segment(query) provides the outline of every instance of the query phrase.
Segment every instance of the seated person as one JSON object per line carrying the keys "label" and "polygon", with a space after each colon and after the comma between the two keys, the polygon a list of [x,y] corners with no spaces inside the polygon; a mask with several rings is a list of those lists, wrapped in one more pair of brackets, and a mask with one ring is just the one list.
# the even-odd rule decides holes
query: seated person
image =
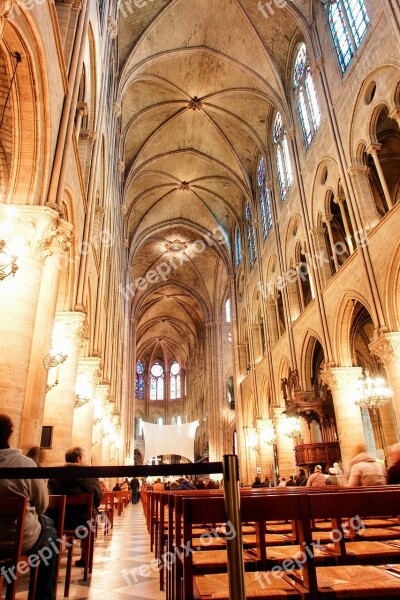
{"label": "seated person", "polygon": [[[97,514],[97,509],[101,502],[103,496],[103,492],[98,478],[76,478],[54,479],[49,480],[48,485],[50,492],[55,495],[62,495],[71,496],[85,494],[93,494],[94,513]],[[75,530],[81,526],[86,526],[89,521],[93,518],[93,515],[88,515],[81,506],[71,506],[66,509],[64,528],[67,530]],[[84,465],[83,461],[84,453],[82,448],[78,447],[74,447],[67,451],[65,456],[66,462],[66,466],[77,465]],[[82,538],[82,555],[80,559],[74,563],[76,566],[85,567],[83,556],[89,539]]]}
{"label": "seated person", "polygon": [[261,481],[260,477],[256,476],[254,481],[252,485],[252,488],[261,487],[263,487],[263,485]]}
{"label": "seated person", "polygon": [[[54,527],[54,522],[43,514],[48,506],[48,492],[44,481],[40,479],[13,479],[0,479],[0,497],[23,496],[29,499],[25,520],[22,547],[22,552],[26,555],[37,555],[38,551],[46,547],[51,548],[51,544],[57,540],[57,533]],[[0,467],[15,468],[22,467],[37,468],[36,464],[29,458],[22,456],[21,450],[11,449],[9,443],[13,430],[13,423],[7,415],[0,415]],[[39,562],[37,585],[35,600],[56,600],[56,580],[57,558],[56,552],[50,552],[51,556],[47,561],[47,566],[43,561]],[[13,524],[4,519],[0,519],[0,554],[2,543],[11,537],[14,529]],[[9,575],[4,575],[6,582]]]}
{"label": "seated person", "polygon": [[118,482],[117,482],[113,488],[112,487],[112,491],[121,491],[121,488]]}
{"label": "seated person", "polygon": [[152,487],[153,487],[153,491],[157,492],[164,491],[164,486],[162,483],[160,478],[158,478],[156,482],[157,483],[154,483]]}

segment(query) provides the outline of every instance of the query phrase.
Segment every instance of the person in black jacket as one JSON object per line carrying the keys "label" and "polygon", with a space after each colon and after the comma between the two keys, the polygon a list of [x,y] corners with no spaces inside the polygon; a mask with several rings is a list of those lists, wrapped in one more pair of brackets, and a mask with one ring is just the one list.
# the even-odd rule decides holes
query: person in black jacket
{"label": "person in black jacket", "polygon": [[400,484],[400,445],[399,443],[392,446],[390,450],[391,455],[393,459],[393,465],[389,468],[388,473],[388,484]]}
{"label": "person in black jacket", "polygon": [[139,494],[140,484],[139,480],[135,477],[133,477],[130,482],[131,496],[132,505],[133,504],[137,504],[139,500]]}
{"label": "person in black jacket", "polygon": [[[49,480],[48,487],[51,494],[71,496],[85,494],[93,494],[93,503],[96,515],[103,496],[103,492],[98,478],[76,478],[54,479]],[[64,528],[70,530],[75,530],[81,526],[87,526],[87,524],[93,517],[93,515],[88,515],[81,506],[71,506],[66,509]],[[68,450],[65,456],[66,466],[77,465],[83,465],[84,453],[83,449],[79,447],[75,447]],[[75,562],[76,567],[85,567],[83,557]],[[82,556],[84,555],[85,546],[88,542],[88,539],[82,538]]]}
{"label": "person in black jacket", "polygon": [[299,470],[299,474],[296,480],[296,486],[306,486],[307,480],[308,478],[304,470],[305,469],[300,468]]}

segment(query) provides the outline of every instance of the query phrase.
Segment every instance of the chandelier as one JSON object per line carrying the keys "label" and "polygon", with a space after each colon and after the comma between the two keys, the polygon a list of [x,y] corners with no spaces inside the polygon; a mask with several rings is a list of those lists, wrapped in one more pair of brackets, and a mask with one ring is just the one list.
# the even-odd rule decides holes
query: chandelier
{"label": "chandelier", "polygon": [[272,446],[276,444],[277,438],[275,430],[273,425],[272,424],[267,426],[262,430],[261,438],[262,442]]}
{"label": "chandelier", "polygon": [[380,377],[372,378],[369,375],[369,371],[365,370],[365,377],[359,381],[358,389],[359,397],[355,402],[360,408],[373,409],[378,409],[389,404],[393,395],[391,390],[386,385],[384,379]]}
{"label": "chandelier", "polygon": [[300,419],[293,417],[288,417],[282,425],[282,430],[285,436],[293,439],[297,438],[301,436],[301,423]]}
{"label": "chandelier", "polygon": [[0,281],[3,281],[6,277],[10,276],[10,275],[14,277],[18,269],[17,260],[17,256],[8,254],[5,250],[7,244],[4,240],[0,240]]}

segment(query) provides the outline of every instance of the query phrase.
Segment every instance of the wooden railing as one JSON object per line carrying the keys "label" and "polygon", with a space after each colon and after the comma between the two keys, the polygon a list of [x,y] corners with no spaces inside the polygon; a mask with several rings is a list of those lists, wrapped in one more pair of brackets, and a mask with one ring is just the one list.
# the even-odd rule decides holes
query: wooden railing
{"label": "wooden railing", "polygon": [[295,450],[296,464],[299,466],[309,466],[317,464],[332,466],[334,462],[338,462],[340,458],[340,449],[338,441],[326,443],[304,444],[296,446]]}

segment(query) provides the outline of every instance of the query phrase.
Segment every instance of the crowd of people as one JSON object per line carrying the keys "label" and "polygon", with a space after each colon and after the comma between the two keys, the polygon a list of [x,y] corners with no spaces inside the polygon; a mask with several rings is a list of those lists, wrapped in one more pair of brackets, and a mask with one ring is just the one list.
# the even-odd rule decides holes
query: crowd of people
{"label": "crowd of people", "polygon": [[[325,471],[321,465],[315,465],[313,473],[308,476],[303,468],[300,468],[298,475],[291,475],[287,480],[284,476],[276,482],[278,487],[296,486],[315,487],[323,487],[327,485],[346,487],[360,487],[377,486],[389,484],[400,484],[400,444],[396,444],[390,448],[390,452],[393,464],[387,471],[383,463],[379,461],[368,451],[364,445],[357,446],[355,450],[355,455],[350,464],[350,469],[348,473],[345,473],[338,463],[335,463]],[[262,487],[274,487],[273,481],[272,483],[266,475],[263,483],[260,477],[256,476],[252,486],[253,488]]]}

